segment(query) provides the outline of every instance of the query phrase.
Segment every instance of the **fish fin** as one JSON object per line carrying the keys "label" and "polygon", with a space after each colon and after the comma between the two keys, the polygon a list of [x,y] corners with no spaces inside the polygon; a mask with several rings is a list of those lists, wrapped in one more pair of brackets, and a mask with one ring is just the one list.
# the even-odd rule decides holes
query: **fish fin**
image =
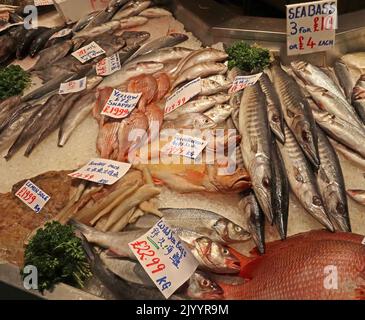
{"label": "fish fin", "polygon": [[258,259],[260,259],[260,257],[248,257],[244,255],[243,255],[236,250],[230,247],[229,246],[229,250],[232,255],[233,255],[239,260],[240,264],[241,271],[240,272],[240,276],[241,276],[246,279],[252,279],[251,271],[255,268],[246,269],[248,268],[246,267],[250,265]]}
{"label": "fish fin", "polygon": [[106,255],[112,257],[119,257],[120,255],[117,248],[112,248],[112,247],[106,250]]}

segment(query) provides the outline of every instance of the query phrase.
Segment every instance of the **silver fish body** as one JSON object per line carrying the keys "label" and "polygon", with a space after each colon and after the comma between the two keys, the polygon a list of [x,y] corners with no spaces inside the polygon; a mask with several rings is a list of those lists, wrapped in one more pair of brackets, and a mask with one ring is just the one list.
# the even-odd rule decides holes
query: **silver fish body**
{"label": "silver fish body", "polygon": [[273,212],[272,208],[273,200],[273,174],[271,158],[271,134],[268,122],[264,95],[262,92],[258,83],[254,85],[247,87],[244,91],[241,102],[239,118],[240,133],[242,136],[241,146],[242,154],[245,166],[249,173],[252,183],[252,187],[255,193],[257,199],[269,222],[272,223],[273,219]]}
{"label": "silver fish body", "polygon": [[220,124],[226,121],[230,116],[231,115],[234,108],[229,104],[219,104],[214,107],[203,114],[205,115],[212,119],[216,124]]}
{"label": "silver fish body", "polygon": [[286,141],[284,145],[279,147],[281,152],[291,189],[299,201],[309,214],[328,229],[334,232],[334,228],[328,217],[319,191],[315,176],[306,158],[293,135],[286,125],[285,128]]}
{"label": "silver fish body", "polygon": [[334,68],[337,78],[339,81],[344,91],[346,98],[349,103],[351,103],[352,93],[354,87],[354,83],[349,69],[345,63],[340,59],[335,62]]}
{"label": "silver fish body", "polygon": [[363,124],[365,124],[365,74],[364,74],[362,75],[361,75],[354,88],[353,87],[352,97],[352,101],[353,105],[362,121]]}
{"label": "silver fish body", "polygon": [[203,114],[199,113],[184,113],[186,114],[182,114],[174,120],[166,121],[164,121],[163,125],[163,129],[173,128],[176,129],[210,129],[215,128],[217,124],[211,119],[207,116]]}
{"label": "silver fish body", "polygon": [[226,84],[220,84],[220,83],[209,78],[204,78],[201,80],[201,84],[202,90],[200,94],[200,95],[205,96],[207,96],[219,93],[225,91],[226,91],[230,88],[231,84],[228,80]]}
{"label": "silver fish body", "polygon": [[74,41],[79,38],[90,38],[98,36],[103,34],[109,31],[112,31],[117,29],[121,26],[120,25],[119,21],[109,21],[109,22],[102,24],[103,25],[93,27],[89,29],[83,30],[79,32],[77,32],[73,38]]}
{"label": "silver fish body", "polygon": [[324,132],[318,127],[318,146],[321,163],[317,175],[318,186],[328,215],[334,226],[336,226],[338,230],[346,232],[351,232],[350,222],[346,194],[345,184],[343,175],[339,160],[336,153]]}
{"label": "silver fish body", "polygon": [[149,18],[158,18],[163,17],[172,16],[172,13],[169,11],[162,8],[154,7],[153,8],[149,8],[144,10],[138,15]]}
{"label": "silver fish body", "polygon": [[119,21],[120,25],[119,29],[127,29],[136,27],[141,26],[147,23],[148,21],[148,19],[144,17],[138,16],[133,16],[135,17],[131,17],[122,19]]}
{"label": "silver fish body", "polygon": [[152,2],[150,1],[142,1],[136,0],[138,1],[131,1],[126,4],[114,15],[113,20],[118,20],[129,17],[137,15],[150,6]]}

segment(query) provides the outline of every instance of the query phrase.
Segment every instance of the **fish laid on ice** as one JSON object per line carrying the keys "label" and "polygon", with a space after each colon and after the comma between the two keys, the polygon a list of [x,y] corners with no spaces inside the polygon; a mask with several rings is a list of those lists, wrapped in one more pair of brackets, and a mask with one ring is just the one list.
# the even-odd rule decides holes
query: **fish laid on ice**
{"label": "fish laid on ice", "polygon": [[317,139],[315,128],[315,122],[307,101],[302,94],[300,88],[293,78],[288,75],[278,64],[274,64],[271,69],[275,88],[279,96],[283,111],[284,118],[291,131],[297,140],[304,153],[315,167],[319,167],[319,161]]}
{"label": "fish laid on ice", "polygon": [[352,98],[352,102],[357,112],[357,113],[361,119],[363,124],[365,124],[365,74],[361,75],[354,88],[353,87]]}
{"label": "fish laid on ice", "polygon": [[139,26],[141,26],[147,23],[148,21],[148,19],[144,17],[138,16],[133,16],[135,17],[131,17],[122,19],[119,21],[120,25],[120,29],[127,29]]}
{"label": "fish laid on ice", "polygon": [[121,19],[137,15],[146,9],[150,6],[152,2],[150,1],[142,1],[136,0],[138,1],[131,1],[126,4],[114,15],[113,20],[121,20]]}
{"label": "fish laid on ice", "polygon": [[269,222],[272,223],[273,219],[273,174],[271,155],[271,134],[268,122],[265,101],[265,97],[258,83],[254,85],[247,87],[244,91],[242,98],[240,109],[239,120],[240,132],[242,136],[241,149],[245,166],[251,178],[252,183],[252,187],[255,193],[257,199]]}
{"label": "fish laid on ice", "polygon": [[209,78],[203,78],[201,81],[201,87],[202,89],[200,95],[203,96],[207,96],[219,93],[225,91],[226,91],[231,87],[232,83],[228,81],[224,84],[220,84],[220,83]]}
{"label": "fish laid on ice", "polygon": [[75,41],[79,38],[91,38],[102,35],[109,31],[113,31],[121,27],[119,21],[110,21],[108,22],[103,24],[95,27],[77,32],[73,38],[73,41]]}
{"label": "fish laid on ice", "polygon": [[205,115],[212,119],[216,124],[220,124],[226,121],[230,116],[234,108],[229,104],[219,104],[214,107],[203,114]]}
{"label": "fish laid on ice", "polygon": [[315,176],[310,165],[293,135],[287,126],[285,126],[285,131],[286,141],[284,145],[279,147],[281,152],[291,189],[307,212],[328,229],[331,231],[335,230],[327,215],[318,187]]}
{"label": "fish laid on ice", "polygon": [[72,30],[75,34],[76,33],[80,31],[86,27],[94,18],[99,12],[95,11],[93,12],[92,12],[83,17],[73,26]]}
{"label": "fish laid on ice", "polygon": [[195,79],[199,77],[207,77],[211,75],[220,74],[225,74],[228,68],[224,63],[207,62],[196,65],[195,65],[187,69],[179,75],[172,85],[172,89],[174,89],[181,84],[188,81]]}
{"label": "fish laid on ice", "polygon": [[168,121],[164,121],[163,125],[163,129],[173,129],[171,128],[178,129],[211,129],[216,127],[217,125],[214,121],[207,116],[203,114],[199,113],[189,113],[185,114],[182,114],[175,119],[176,120]]}
{"label": "fish laid on ice", "polygon": [[339,81],[343,89],[348,102],[351,103],[352,92],[354,87],[354,83],[349,69],[345,63],[340,59],[335,62],[334,68],[337,78]]}
{"label": "fish laid on ice", "polygon": [[352,190],[347,190],[347,194],[354,200],[359,203],[363,205],[365,205],[365,192],[364,190],[354,189],[350,189]]}
{"label": "fish laid on ice", "polygon": [[139,15],[142,16],[149,18],[157,18],[169,16],[172,16],[172,13],[169,11],[165,9],[156,7],[152,7],[154,8],[149,8],[142,11]]}

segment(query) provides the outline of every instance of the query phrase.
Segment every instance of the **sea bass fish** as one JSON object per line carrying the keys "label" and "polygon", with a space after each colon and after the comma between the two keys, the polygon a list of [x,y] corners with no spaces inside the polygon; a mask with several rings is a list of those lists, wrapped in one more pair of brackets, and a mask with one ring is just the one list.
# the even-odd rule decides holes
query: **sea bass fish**
{"label": "sea bass fish", "polygon": [[339,81],[343,89],[348,102],[351,103],[352,92],[354,87],[354,83],[349,69],[345,63],[340,59],[335,62],[335,63],[334,67],[337,78]]}
{"label": "sea bass fish", "polygon": [[279,148],[281,152],[291,189],[307,212],[315,218],[319,222],[331,231],[334,231],[334,227],[328,217],[319,191],[315,176],[310,165],[293,135],[287,126],[285,126],[286,143]]}
{"label": "sea bass fish", "polygon": [[[361,243],[363,236],[349,233],[336,232],[334,234],[321,230],[296,235],[283,242],[279,241],[267,244],[267,253],[261,257],[241,257],[242,263],[241,276],[247,279],[245,283],[238,285],[228,285],[221,281],[215,280],[224,291],[224,295],[226,299],[252,300],[259,300],[263,299],[268,300],[333,300],[364,299],[363,285],[365,280],[365,248]],[[326,270],[330,266],[335,266],[338,277],[337,290],[329,290],[323,284],[326,279]]]}
{"label": "sea bass fish", "polygon": [[269,222],[272,223],[273,219],[273,213],[272,209],[273,199],[273,172],[271,158],[271,133],[269,127],[264,96],[258,83],[248,87],[244,90],[240,107],[239,122],[240,132],[242,136],[241,147],[242,154],[245,166],[248,171],[252,181],[252,187],[255,193],[257,199]]}
{"label": "sea bass fish", "polygon": [[315,167],[319,167],[319,158],[318,153],[317,138],[315,130],[315,123],[308,104],[306,100],[303,96],[299,87],[292,77],[289,76],[278,64],[274,64],[271,69],[275,88],[279,96],[283,110],[284,117],[291,131],[294,135],[305,154]]}

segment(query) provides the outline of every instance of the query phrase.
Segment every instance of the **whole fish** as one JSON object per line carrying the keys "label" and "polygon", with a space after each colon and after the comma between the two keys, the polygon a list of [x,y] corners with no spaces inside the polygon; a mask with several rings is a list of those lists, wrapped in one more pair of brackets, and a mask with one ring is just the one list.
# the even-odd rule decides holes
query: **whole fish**
{"label": "whole fish", "polygon": [[203,114],[205,115],[212,119],[216,124],[220,124],[226,121],[230,116],[232,114],[233,108],[230,104],[219,104],[214,107]]}
{"label": "whole fish", "polygon": [[113,20],[120,20],[120,19],[129,17],[137,15],[150,6],[152,2],[150,1],[142,1],[136,0],[138,1],[131,1],[126,4],[114,15]]}
{"label": "whole fish", "polygon": [[17,104],[12,106],[14,107],[5,115],[5,119],[1,122],[0,127],[0,133],[7,129],[7,128],[17,120],[20,114],[32,108],[33,106],[32,104],[26,103],[17,102]]}
{"label": "whole fish", "polygon": [[[19,106],[20,100],[20,96],[12,96],[14,97],[10,97],[0,102],[0,127],[1,127],[3,122],[11,113],[18,104]],[[0,130],[1,132],[1,128]]]}
{"label": "whole fish", "polygon": [[356,83],[360,76],[365,73],[365,55],[363,51],[359,51],[361,52],[355,52],[346,54],[341,57],[341,59],[348,67],[351,73],[353,81],[353,83]]}
{"label": "whole fish", "polygon": [[72,30],[75,34],[76,33],[80,31],[86,27],[94,18],[99,12],[97,11],[95,11],[88,14],[84,17],[82,18],[73,26]]}
{"label": "whole fish", "polygon": [[331,78],[318,67],[313,65],[308,62],[300,61],[294,61],[290,63],[294,72],[307,84],[312,85],[323,88],[334,94],[339,98],[346,100],[345,96]]}
{"label": "whole fish", "polygon": [[273,222],[273,210],[272,206],[273,202],[273,172],[271,158],[271,134],[268,122],[264,95],[257,82],[255,85],[247,87],[243,93],[240,109],[239,120],[240,134],[242,135],[241,148],[243,158],[245,166],[252,180],[252,187],[255,193],[256,197],[270,224]]}
{"label": "whole fish", "polygon": [[283,111],[284,118],[290,129],[294,135],[305,154],[315,167],[319,167],[319,158],[318,153],[317,138],[315,130],[315,123],[307,101],[303,96],[299,87],[293,79],[285,72],[281,68],[278,64],[274,64],[271,69],[275,88],[279,96]]}
{"label": "whole fish", "polygon": [[61,59],[67,55],[70,51],[72,47],[72,41],[68,40],[51,47],[43,50],[39,53],[39,57],[36,63],[32,68],[31,70],[36,70],[38,71],[44,69],[48,67],[57,61]]}
{"label": "whole fish", "polygon": [[363,124],[365,124],[365,74],[364,74],[362,75],[361,75],[354,88],[353,87],[352,97],[352,101],[353,105],[362,121]]}
{"label": "whole fish", "polygon": [[316,87],[310,86],[306,86],[308,91],[317,104],[321,109],[326,111],[355,125],[360,129],[365,130],[361,121],[356,113],[354,109],[345,99],[339,98],[334,94],[323,88]]}
{"label": "whole fish", "polygon": [[205,96],[207,96],[219,93],[225,91],[226,91],[230,88],[231,84],[231,83],[227,81],[227,83],[222,85],[222,84],[209,78],[203,78],[201,81],[201,87],[202,89],[200,95]]}
{"label": "whole fish", "polygon": [[267,110],[269,123],[272,131],[281,143],[285,143],[285,137],[283,131],[283,127],[284,121],[282,111],[282,109],[279,98],[273,86],[270,79],[266,73],[263,73],[259,80],[261,88],[266,97]]}
{"label": "whole fish", "polygon": [[[250,235],[247,231],[233,222],[214,212],[201,209],[187,208],[180,209],[178,208],[165,208],[159,209],[163,214],[163,218],[170,227],[191,230],[210,238],[215,241],[228,244],[238,242],[243,242],[249,239]],[[149,228],[158,221],[154,217],[149,215],[140,218],[136,223],[136,227],[141,228]]]}
{"label": "whole fish", "polygon": [[344,179],[340,163],[336,153],[324,132],[319,128],[317,128],[318,134],[318,146],[321,164],[317,174],[317,180],[320,193],[321,193],[325,208],[332,223],[339,231],[351,232],[351,229],[349,215]]}
{"label": "whole fish", "polygon": [[150,33],[149,33],[145,31],[124,31],[121,36],[125,41],[126,43],[126,47],[129,48],[133,48],[140,45],[148,39],[150,38]]}
{"label": "whole fish", "polygon": [[327,215],[318,187],[315,176],[310,165],[293,135],[287,126],[284,126],[285,131],[286,141],[284,145],[279,148],[281,152],[291,189],[307,212],[328,229],[333,232],[334,228]]}
{"label": "whole fish", "polygon": [[44,30],[41,34],[34,39],[30,46],[29,50],[29,54],[32,58],[33,57],[40,51],[44,48],[47,42],[52,35],[60,30],[61,30],[62,27],[58,27],[56,28],[52,28]]}
{"label": "whole fish", "polygon": [[141,62],[153,61],[156,62],[164,63],[171,60],[179,60],[183,58],[189,54],[192,50],[190,49],[185,48],[181,47],[175,47],[171,48],[164,48],[156,50],[146,54],[144,54],[134,59],[127,65],[132,65]]}
{"label": "whole fish", "polygon": [[121,26],[120,25],[119,21],[110,21],[108,22],[103,24],[99,26],[93,27],[89,29],[80,31],[75,34],[73,40],[77,40],[79,38],[90,38],[94,37],[99,36],[109,31],[112,31],[117,29]]}
{"label": "whole fish", "polygon": [[39,36],[40,34],[49,29],[50,28],[42,27],[38,27],[40,28],[33,29],[29,29],[26,33],[25,35],[17,45],[17,50],[16,55],[18,59],[23,59],[28,55],[30,47],[35,38]]}
{"label": "whole fish", "polygon": [[206,62],[196,65],[195,65],[187,69],[179,75],[172,85],[172,90],[176,88],[179,85],[185,82],[195,79],[199,77],[207,77],[211,75],[218,74],[222,74],[226,73],[227,69],[228,69],[226,65],[221,63],[210,62]]}
{"label": "whole fish", "polygon": [[64,146],[74,130],[88,115],[92,110],[96,99],[94,90],[89,90],[80,97],[80,98],[72,107],[62,122],[59,133],[58,143],[59,148]]}
{"label": "whole fish", "polygon": [[207,62],[218,62],[226,60],[229,56],[223,51],[211,48],[203,48],[205,49],[198,50],[191,53],[186,57],[182,60],[179,63],[173,73],[173,76],[177,76],[186,70],[190,68],[195,65]]}
{"label": "whole fish", "polygon": [[[337,232],[333,234],[320,230],[301,234],[288,238],[285,242],[279,241],[267,244],[267,252],[264,256],[248,258],[244,257],[240,258],[247,263],[241,270],[241,275],[248,280],[242,285],[226,285],[217,279],[216,281],[223,290],[226,299],[255,300],[295,300],[335,300],[364,299],[364,293],[362,289],[364,283],[365,261],[365,248],[361,243],[363,236],[349,233]],[[326,276],[331,273],[329,266],[336,266],[336,290],[329,290],[333,282],[326,283]]]}
{"label": "whole fish", "polygon": [[172,13],[169,11],[162,8],[154,7],[153,8],[149,8],[144,10],[138,15],[149,18],[157,18],[169,16],[172,16]]}
{"label": "whole fish", "polygon": [[184,114],[195,113],[201,113],[211,108],[217,103],[215,99],[214,99],[209,96],[202,96],[202,97],[189,101],[184,105],[167,114],[165,114],[164,119],[167,120],[175,120],[179,119],[180,116]]}
{"label": "whole fish", "polygon": [[124,66],[118,71],[113,74],[106,77],[104,79],[99,86],[99,88],[112,87],[117,87],[123,84],[128,80],[133,77],[135,77],[144,74],[151,74],[155,73],[159,71],[163,68],[163,64],[159,63],[151,62],[144,62],[131,66]]}
{"label": "whole fish", "polygon": [[216,127],[217,125],[214,121],[207,116],[203,114],[199,113],[189,113],[187,114],[183,114],[179,116],[176,120],[170,121],[164,121],[163,125],[163,129],[173,128],[176,129],[211,129]]}
{"label": "whole fish", "polygon": [[365,192],[364,190],[354,189],[350,189],[352,190],[347,190],[347,194],[354,200],[358,203],[364,205],[365,205]]}
{"label": "whole fish", "polygon": [[178,33],[171,33],[171,34],[156,39],[152,41],[148,42],[141,46],[141,48],[134,53],[126,62],[132,61],[135,58],[143,54],[146,54],[158,49],[175,46],[187,40],[188,40],[188,36],[184,34]]}
{"label": "whole fish", "polygon": [[287,230],[289,210],[289,182],[287,177],[283,160],[278,148],[275,138],[273,136],[272,141],[272,156],[274,176],[274,188],[273,209],[274,223],[277,229],[282,240],[285,240],[287,235]]}
{"label": "whole fish", "polygon": [[259,252],[264,255],[265,251],[265,216],[260,207],[254,194],[250,193],[249,195],[243,197],[240,201],[239,206],[242,211],[243,218],[247,221],[248,231],[250,232]]}
{"label": "whole fish", "polygon": [[318,125],[331,137],[359,154],[363,157],[365,157],[365,136],[363,130],[362,130],[350,123],[325,111],[317,110],[313,109],[312,112]]}
{"label": "whole fish", "polygon": [[148,22],[148,19],[144,17],[138,16],[133,16],[135,17],[131,17],[122,19],[119,21],[120,25],[120,29],[127,29],[144,25],[145,24]]}
{"label": "whole fish", "polygon": [[339,81],[343,89],[348,102],[351,103],[352,96],[352,92],[354,87],[354,83],[352,79],[350,71],[346,64],[340,59],[335,62],[334,68],[337,78]]}
{"label": "whole fish", "polygon": [[330,138],[329,139],[332,145],[336,150],[336,151],[340,153],[348,160],[358,166],[364,170],[365,170],[365,158],[360,156],[359,154],[353,151],[345,146]]}

